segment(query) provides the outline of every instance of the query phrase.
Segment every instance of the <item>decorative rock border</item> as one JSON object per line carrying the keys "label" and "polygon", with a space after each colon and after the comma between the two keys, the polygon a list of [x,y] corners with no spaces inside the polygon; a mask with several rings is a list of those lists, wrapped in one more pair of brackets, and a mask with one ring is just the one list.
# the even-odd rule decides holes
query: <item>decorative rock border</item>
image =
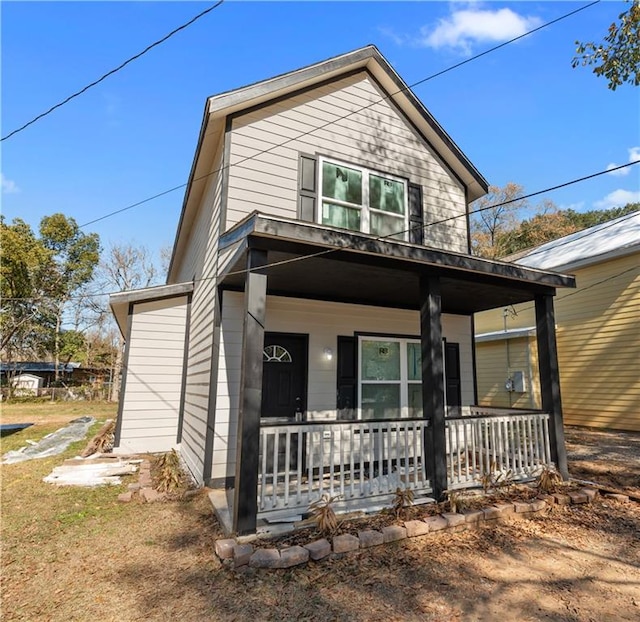
{"label": "decorative rock border", "polygon": [[[323,538],[301,546],[288,546],[281,549],[273,548],[256,548],[250,543],[241,544],[234,538],[219,539],[215,543],[215,554],[225,563],[237,568],[248,565],[253,568],[279,569],[288,568],[306,563],[310,560],[319,561],[332,555],[340,555],[355,551],[415,537],[425,536],[432,532],[448,529],[455,530],[479,528],[482,523],[501,522],[509,518],[527,517],[539,513],[549,505],[556,504],[563,505],[589,503],[593,501],[599,492],[594,489],[585,488],[565,494],[558,493],[535,499],[529,502],[518,501],[493,505],[480,510],[466,510],[459,513],[446,513],[425,518],[405,521],[404,526],[396,525],[389,525],[378,531],[370,529],[359,531],[357,536],[350,534],[342,534],[333,537],[331,542]],[[608,498],[620,501],[630,501],[628,496],[620,494],[606,494]]]}
{"label": "decorative rock border", "polygon": [[152,485],[151,468],[151,464],[149,459],[143,458],[140,463],[139,468],[139,473],[138,482],[128,484],[128,491],[118,495],[118,501],[126,503],[137,497],[142,501],[147,503],[151,502],[162,501],[166,499],[166,495],[155,490]]}

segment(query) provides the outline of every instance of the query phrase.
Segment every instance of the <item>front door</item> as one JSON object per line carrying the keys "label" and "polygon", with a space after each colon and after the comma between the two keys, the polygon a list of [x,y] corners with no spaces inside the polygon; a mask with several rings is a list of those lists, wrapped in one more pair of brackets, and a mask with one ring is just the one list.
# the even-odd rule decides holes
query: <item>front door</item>
{"label": "front door", "polygon": [[445,370],[446,400],[447,412],[449,416],[459,416],[461,413],[461,385],[460,358],[459,343],[445,342]]}
{"label": "front door", "polygon": [[262,417],[296,420],[302,420],[306,407],[308,335],[281,333],[265,333],[263,360],[262,404]]}
{"label": "front door", "polygon": [[[262,406],[261,415],[265,424],[272,422],[285,423],[303,420],[306,408],[307,388],[307,368],[308,336],[283,333],[265,333],[263,358]],[[296,433],[290,435],[290,448],[288,460],[286,454],[286,443],[283,437],[279,437],[276,473],[281,473],[288,469],[295,471],[298,467],[298,444],[305,441]],[[268,436],[266,463],[268,472],[274,472],[274,436]]]}

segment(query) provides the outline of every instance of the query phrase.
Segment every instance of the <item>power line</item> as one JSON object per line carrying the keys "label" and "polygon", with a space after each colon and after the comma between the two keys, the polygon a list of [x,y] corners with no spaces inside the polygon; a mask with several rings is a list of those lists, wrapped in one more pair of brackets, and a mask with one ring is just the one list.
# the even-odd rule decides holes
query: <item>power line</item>
{"label": "power line", "polygon": [[222,4],[225,0],[219,0],[216,4],[208,8],[197,15],[187,22],[176,28],[162,38],[149,45],[143,50],[125,61],[115,68],[109,71],[96,80],[92,82],[42,113],[0,139],[0,142],[4,141],[19,133],[42,118],[50,114],[57,109],[61,107],[112,75],[116,73],[132,62],[136,60],[148,52],[155,47],[163,43],[175,34],[188,27],[202,17],[214,10]]}
{"label": "power line", "polygon": [[[563,241],[554,240],[550,240],[535,248],[529,252],[525,251],[520,251],[524,253],[517,261],[523,260],[538,254],[549,251],[547,245],[554,243],[554,250],[559,247],[575,242],[596,234],[617,224],[633,217],[637,216],[638,212],[635,211],[607,222],[599,223],[598,227],[598,231],[589,231],[592,227],[576,231],[564,237],[570,238]],[[579,237],[578,233],[585,233]]]}
{"label": "power line", "polygon": [[[529,31],[471,57],[448,68],[430,75],[370,103],[349,112],[332,120],[272,146],[240,159],[232,164],[228,163],[199,177],[194,178],[191,183],[203,180],[224,170],[256,158],[327,127],[335,124],[390,99],[396,95],[400,94],[465,64],[473,61],[543,29],[598,4],[602,0],[596,0]],[[81,228],[91,225],[126,211],[130,210],[143,204],[187,186],[189,183],[184,183],[132,204],[104,215],[80,225]]]}
{"label": "power line", "polygon": [[[469,213],[475,214],[483,211],[510,204],[516,201],[532,197],[590,179],[624,167],[640,164],[640,161],[634,161],[620,166],[615,169],[608,169],[572,180],[552,187],[499,203],[486,206]],[[227,273],[228,277],[247,273],[253,271],[262,270],[308,259],[315,258],[337,252],[347,250],[351,247],[345,247],[325,249],[317,252],[269,263],[253,269],[244,269]],[[384,241],[402,233],[406,233],[419,229],[423,229],[455,220],[459,218],[466,218],[467,212],[458,215],[420,225],[374,238],[375,241]],[[638,212],[633,212],[624,216],[602,224],[597,231],[585,233],[580,239],[596,233],[619,222],[635,216]],[[217,274],[211,276],[194,279],[193,283],[216,279],[221,275]],[[79,295],[73,299],[79,299],[103,296],[110,293],[103,294],[91,294]],[[6,298],[3,300],[34,300],[34,298]],[[567,244],[575,240],[576,238],[557,243],[558,246]],[[527,257],[537,253],[539,251],[532,251]],[[493,261],[501,261],[505,263],[513,263],[498,259]],[[517,264],[526,267],[524,264]]]}

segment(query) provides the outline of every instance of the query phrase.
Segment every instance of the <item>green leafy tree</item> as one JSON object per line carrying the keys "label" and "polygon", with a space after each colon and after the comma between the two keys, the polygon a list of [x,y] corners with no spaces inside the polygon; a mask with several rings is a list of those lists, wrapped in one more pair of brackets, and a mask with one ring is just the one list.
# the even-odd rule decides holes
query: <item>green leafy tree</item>
{"label": "green leafy tree", "polygon": [[618,16],[619,21],[611,24],[602,43],[587,42],[583,43],[576,41],[576,55],[572,62],[572,67],[591,65],[595,65],[593,72],[598,76],[604,76],[608,81],[608,87],[613,90],[625,83],[640,86],[640,0],[633,0],[629,9]]}
{"label": "green leafy tree", "polygon": [[47,336],[55,325],[55,316],[51,301],[51,297],[54,291],[52,276],[54,269],[52,254],[35,235],[30,226],[21,219],[14,219],[11,224],[7,224],[4,219],[0,217],[0,246],[2,251],[0,259],[0,294],[2,299],[0,311],[0,327],[1,335],[0,352],[6,361],[43,356],[46,349]]}

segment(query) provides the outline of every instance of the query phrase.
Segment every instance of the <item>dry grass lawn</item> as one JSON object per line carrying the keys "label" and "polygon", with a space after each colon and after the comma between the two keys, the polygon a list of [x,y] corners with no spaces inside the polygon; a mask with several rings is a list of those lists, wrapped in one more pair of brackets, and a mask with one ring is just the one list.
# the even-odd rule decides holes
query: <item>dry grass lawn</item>
{"label": "dry grass lawn", "polygon": [[[564,620],[572,622],[640,619],[640,504],[624,504],[602,499],[590,506],[555,508],[542,517],[486,527],[479,531],[433,534],[286,571],[235,571],[222,565],[213,555],[213,543],[221,534],[205,493],[186,501],[151,504],[119,504],[115,498],[126,486],[95,489],[57,488],[43,483],[41,479],[66,457],[76,455],[85,444],[79,442],[62,456],[2,467],[2,620],[58,621],[209,620],[224,621],[303,620],[363,622],[373,620]],[[103,419],[114,415],[113,406],[72,403],[38,413],[3,407],[2,420],[8,423],[29,415],[38,425],[3,439],[2,453],[56,429],[62,422],[88,413]]]}

